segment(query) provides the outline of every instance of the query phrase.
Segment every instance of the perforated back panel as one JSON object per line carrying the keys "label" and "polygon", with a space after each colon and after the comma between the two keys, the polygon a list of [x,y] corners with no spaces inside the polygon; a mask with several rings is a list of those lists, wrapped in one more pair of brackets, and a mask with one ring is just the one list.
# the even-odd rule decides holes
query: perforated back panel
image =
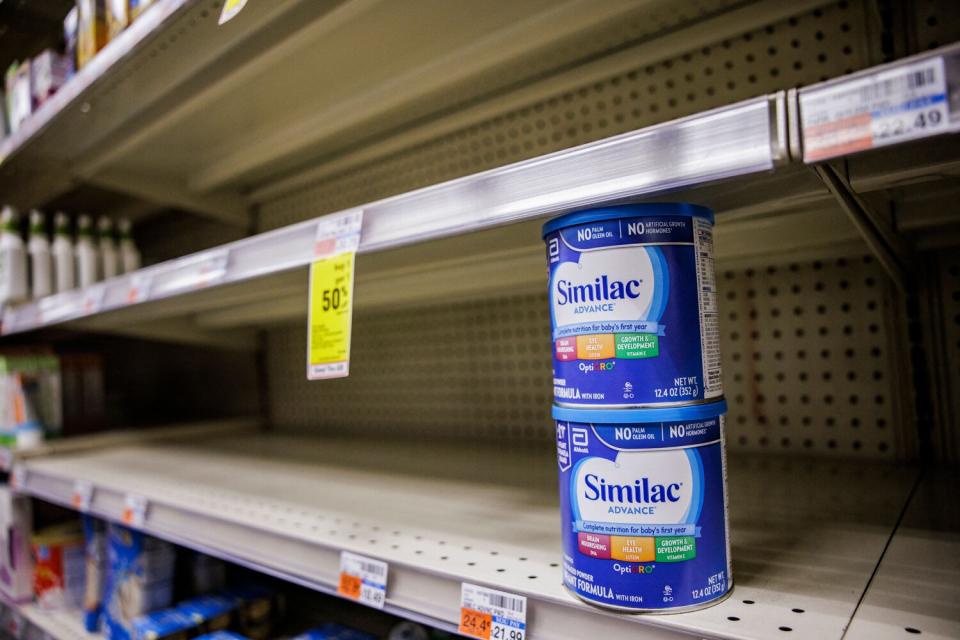
{"label": "perforated back panel", "polygon": [[[872,258],[860,258],[720,273],[724,386],[729,400],[728,443],[734,449],[871,458],[909,457],[915,449],[895,393],[899,357],[891,326],[895,308],[883,272]],[[347,379],[310,383],[305,380],[305,323],[271,331],[268,340],[268,376],[274,423],[283,427],[332,433],[381,434],[429,439],[495,438],[516,445],[548,446],[553,433],[549,412],[552,398],[548,304],[545,293],[390,311],[357,312],[354,323],[351,375]]]}
{"label": "perforated back panel", "polygon": [[[428,185],[628,131],[769,92],[819,81],[865,67],[881,58],[871,38],[871,23],[863,2],[842,1],[726,40],[718,41],[670,59],[638,59],[636,68],[558,95],[550,95],[517,110],[511,111],[316,183],[261,205],[261,228],[270,229]],[[635,30],[637,38],[649,35],[650,25],[624,25]]]}
{"label": "perforated back panel", "polygon": [[932,263],[936,278],[930,278],[936,288],[932,293],[933,300],[930,307],[933,311],[928,326],[930,333],[928,347],[928,360],[933,370],[931,378],[935,391],[930,399],[938,406],[939,414],[933,437],[934,452],[938,458],[956,463],[960,460],[960,441],[956,420],[960,413],[960,255],[955,251],[947,251],[934,256]]}
{"label": "perforated back panel", "polygon": [[960,3],[941,0],[917,0],[913,3],[915,28],[917,40],[916,47],[919,51],[932,49],[955,42],[960,35]]}

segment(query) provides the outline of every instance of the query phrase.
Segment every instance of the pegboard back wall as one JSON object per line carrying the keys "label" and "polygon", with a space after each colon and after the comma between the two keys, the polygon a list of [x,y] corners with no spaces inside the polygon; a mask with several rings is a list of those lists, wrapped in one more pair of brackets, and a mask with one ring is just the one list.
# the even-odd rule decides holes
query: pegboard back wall
{"label": "pegboard back wall", "polygon": [[[882,57],[875,34],[876,20],[869,1],[844,0],[729,38],[697,45],[688,52],[669,59],[638,59],[635,68],[557,95],[547,95],[526,106],[477,123],[471,123],[458,130],[332,176],[260,204],[260,229],[266,230],[463,176],[596,140],[781,89],[812,84],[878,63]],[[641,40],[651,34],[640,25],[629,26]]]}
{"label": "pegboard back wall", "polygon": [[932,272],[934,276],[927,281],[935,284],[932,292],[931,317],[927,325],[931,328],[928,347],[928,357],[932,370],[931,379],[935,393],[930,395],[939,413],[932,436],[934,452],[940,460],[956,463],[960,461],[960,437],[957,420],[960,415],[960,254],[956,250],[941,252],[932,257]]}
{"label": "pegboard back wall", "polygon": [[[896,394],[900,358],[894,328],[895,304],[881,267],[868,257],[719,272],[725,389],[730,406],[726,432],[730,449],[870,459],[912,459],[916,450],[911,423]],[[543,293],[383,311],[357,311],[354,319],[351,376],[341,380],[306,382],[304,371],[305,328],[303,324],[271,330],[268,335],[268,379],[272,422],[278,427],[318,432],[425,440],[495,438],[515,446],[551,446],[552,424],[549,415],[552,396],[548,303]]]}

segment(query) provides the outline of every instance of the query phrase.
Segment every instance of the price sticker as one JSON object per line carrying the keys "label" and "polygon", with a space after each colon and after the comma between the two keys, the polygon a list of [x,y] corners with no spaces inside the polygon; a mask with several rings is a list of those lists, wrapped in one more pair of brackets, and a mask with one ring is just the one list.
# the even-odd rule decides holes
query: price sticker
{"label": "price sticker", "polygon": [[167,267],[150,275],[149,297],[154,298],[180,294],[218,284],[226,278],[230,254],[230,250],[226,248],[220,248],[188,256],[175,260]]}
{"label": "price sticker", "polygon": [[101,312],[106,294],[106,287],[101,284],[88,287],[83,291],[82,313],[87,314],[91,314]]}
{"label": "price sticker", "polygon": [[462,582],[461,595],[461,610],[459,632],[467,636],[487,640],[525,640],[527,598],[525,597]]}
{"label": "price sticker", "polygon": [[71,497],[71,504],[74,509],[84,513],[89,511],[92,500],[94,488],[91,483],[84,481],[75,481]]}
{"label": "price sticker", "polygon": [[805,162],[811,162],[960,129],[960,117],[951,117],[948,99],[944,61],[942,57],[935,57],[836,84],[801,92],[799,100]]}
{"label": "price sticker", "polygon": [[337,592],[345,597],[379,609],[384,608],[388,567],[387,563],[347,552],[341,552],[340,575]]}
{"label": "price sticker", "polygon": [[222,25],[231,20],[244,9],[247,3],[247,0],[225,0],[218,23],[218,26]]}
{"label": "price sticker", "polygon": [[26,487],[27,475],[27,469],[21,464],[14,464],[10,472],[9,483],[11,489],[16,492],[22,491]]}
{"label": "price sticker", "polygon": [[153,278],[150,274],[140,273],[130,276],[127,300],[128,304],[136,304],[149,300],[153,282]]}
{"label": "price sticker", "polygon": [[354,210],[341,214],[324,217],[318,224],[315,245],[315,261],[311,264],[309,278],[307,368],[307,378],[313,380],[349,376],[349,361],[352,321],[355,255],[359,245],[363,210]]}
{"label": "price sticker", "polygon": [[141,529],[144,525],[148,506],[148,502],[146,498],[142,496],[134,494],[127,494],[125,497],[124,508],[122,514],[122,523],[128,526]]}

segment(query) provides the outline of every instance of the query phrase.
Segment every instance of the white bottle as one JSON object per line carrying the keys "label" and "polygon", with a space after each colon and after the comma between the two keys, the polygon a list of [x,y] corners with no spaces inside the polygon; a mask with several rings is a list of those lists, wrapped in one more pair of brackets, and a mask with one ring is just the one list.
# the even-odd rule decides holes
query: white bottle
{"label": "white bottle", "polygon": [[98,270],[99,257],[97,248],[94,242],[94,233],[92,220],[89,215],[83,214],[78,217],[77,236],[77,242],[75,248],[77,267],[78,287],[88,287],[99,280]]}
{"label": "white bottle", "polygon": [[28,299],[27,274],[27,255],[19,230],[17,213],[13,207],[5,206],[0,214],[0,304],[14,303]]}
{"label": "white bottle", "polygon": [[51,251],[50,243],[45,226],[45,217],[39,210],[33,210],[30,215],[30,233],[27,247],[30,259],[30,281],[32,298],[36,299],[53,294]]}
{"label": "white bottle", "polygon": [[54,267],[56,292],[64,292],[76,287],[76,271],[74,247],[71,235],[69,219],[64,213],[60,212],[55,215],[55,223],[54,240],[52,245],[53,263]]}
{"label": "white bottle", "polygon": [[119,249],[122,273],[128,273],[140,269],[141,257],[132,236],[132,226],[128,219],[124,218],[119,221],[118,226],[120,240]]}
{"label": "white bottle", "polygon": [[108,279],[118,275],[119,271],[118,255],[115,240],[113,236],[113,223],[111,219],[105,216],[101,216],[98,221],[99,255],[100,253],[100,274],[103,279]]}

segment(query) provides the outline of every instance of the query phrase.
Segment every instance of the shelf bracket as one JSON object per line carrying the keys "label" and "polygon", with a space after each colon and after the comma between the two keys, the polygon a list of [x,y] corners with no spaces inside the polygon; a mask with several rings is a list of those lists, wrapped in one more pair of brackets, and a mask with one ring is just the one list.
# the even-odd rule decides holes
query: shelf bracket
{"label": "shelf bracket", "polygon": [[896,232],[892,225],[872,208],[856,193],[846,178],[841,175],[834,166],[825,163],[812,166],[813,171],[817,174],[863,238],[868,247],[891,278],[901,293],[907,293],[915,275],[909,247]]}

